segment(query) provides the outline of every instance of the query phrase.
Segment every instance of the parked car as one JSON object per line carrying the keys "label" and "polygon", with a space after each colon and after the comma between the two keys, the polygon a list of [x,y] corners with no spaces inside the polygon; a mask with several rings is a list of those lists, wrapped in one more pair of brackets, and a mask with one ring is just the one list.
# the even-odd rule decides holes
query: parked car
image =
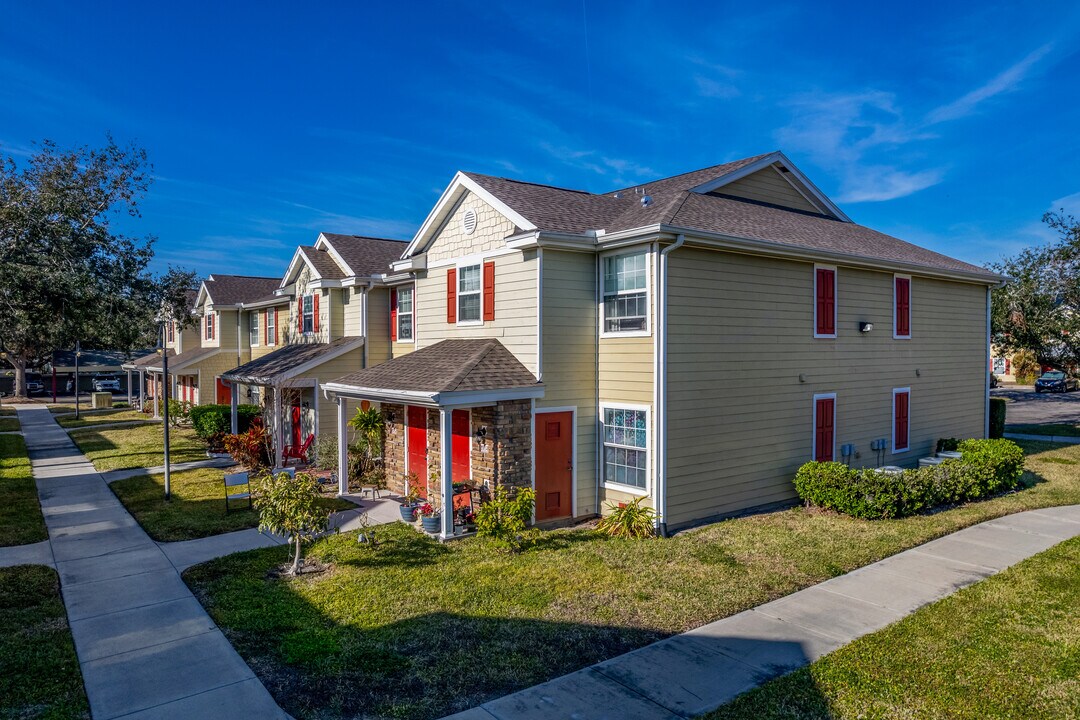
{"label": "parked car", "polygon": [[92,385],[95,392],[120,392],[120,385],[118,380],[116,377],[108,376],[98,376],[93,379]]}
{"label": "parked car", "polygon": [[1080,381],[1067,375],[1062,371],[1046,371],[1035,382],[1035,393],[1050,392],[1068,392],[1072,390],[1080,389]]}
{"label": "parked car", "polygon": [[44,392],[44,385],[39,378],[26,378],[26,391],[28,396]]}

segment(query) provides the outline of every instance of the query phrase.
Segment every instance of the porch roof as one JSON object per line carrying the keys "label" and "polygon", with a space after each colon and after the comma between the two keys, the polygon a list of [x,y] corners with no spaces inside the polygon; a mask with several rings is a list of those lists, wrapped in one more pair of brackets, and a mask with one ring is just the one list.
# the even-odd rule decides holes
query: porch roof
{"label": "porch roof", "polygon": [[[129,362],[124,363],[120,366],[125,370],[147,370],[152,368],[150,367],[160,368],[160,356],[156,351],[141,356]],[[176,355],[174,350],[168,348],[167,353],[170,360]]]}
{"label": "porch roof", "polygon": [[[226,351],[226,349],[215,347],[202,347],[176,354],[169,352],[169,375],[182,375],[195,374],[188,369],[195,363],[209,357]],[[157,358],[144,366],[148,371],[161,373],[163,369],[160,357],[155,353],[152,357]]]}
{"label": "porch roof", "polygon": [[363,346],[364,339],[357,337],[343,337],[328,343],[299,343],[286,345],[257,359],[244,364],[221,375],[223,380],[248,385],[273,386],[289,381],[323,363],[338,357],[345,353]]}
{"label": "porch roof", "polygon": [[450,339],[343,377],[325,385],[326,390],[339,395],[436,406],[459,405],[500,400],[536,398],[543,396],[544,385],[497,339]]}

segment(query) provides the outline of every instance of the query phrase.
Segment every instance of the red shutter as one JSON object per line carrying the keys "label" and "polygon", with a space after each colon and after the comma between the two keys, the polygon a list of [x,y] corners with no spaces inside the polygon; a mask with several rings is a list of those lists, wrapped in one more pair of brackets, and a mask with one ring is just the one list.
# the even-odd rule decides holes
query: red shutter
{"label": "red shutter", "polygon": [[898,336],[906,337],[910,335],[910,279],[897,277],[895,280],[895,310],[896,314],[895,323],[895,331]]}
{"label": "red shutter", "polygon": [[298,323],[297,327],[299,336],[303,334],[304,296],[297,296],[298,302],[298,314],[297,312],[298,319]]}
{"label": "red shutter", "polygon": [[316,292],[313,296],[313,333],[319,333],[319,303],[320,293]]}
{"label": "red shutter", "polygon": [[836,333],[835,324],[836,302],[835,271],[831,269],[818,268],[816,272],[816,333],[820,335],[832,335]]}
{"label": "red shutter", "polygon": [[274,344],[276,345],[278,342],[278,309],[274,308],[273,310],[275,322],[274,325]]}
{"label": "red shutter", "polygon": [[483,308],[483,321],[493,321],[495,318],[495,264],[492,260],[483,263],[482,310]]}
{"label": "red shutter", "polygon": [[909,446],[909,393],[906,392],[894,393],[894,439],[893,448],[894,452],[907,450]]}
{"label": "red shutter", "polygon": [[814,460],[823,461],[833,461],[835,398],[818,398],[815,403],[815,439]]}
{"label": "red shutter", "polygon": [[447,279],[447,322],[451,324],[456,324],[457,272],[455,267],[448,270]]}
{"label": "red shutter", "polygon": [[397,317],[398,307],[397,288],[390,288],[390,334],[392,342],[397,340]]}

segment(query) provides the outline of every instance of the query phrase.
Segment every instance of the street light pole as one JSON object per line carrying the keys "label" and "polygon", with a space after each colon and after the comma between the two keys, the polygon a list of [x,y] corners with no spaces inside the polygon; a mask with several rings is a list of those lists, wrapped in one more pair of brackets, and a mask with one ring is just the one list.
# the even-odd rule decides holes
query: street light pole
{"label": "street light pole", "polygon": [[171,498],[170,455],[168,394],[168,349],[166,343],[165,326],[164,319],[161,324],[161,343],[158,350],[162,357],[162,365],[163,375],[162,384],[164,452],[164,472],[165,500],[170,502]]}
{"label": "street light pole", "polygon": [[[2,362],[6,365],[8,355],[6,350],[0,350],[0,362]],[[2,407],[2,398],[4,394],[1,390],[0,392],[0,407]]]}
{"label": "street light pole", "polygon": [[79,386],[79,370],[81,351],[80,342],[76,340],[75,347],[75,381],[74,385],[75,399],[75,417],[77,421],[80,417]]}

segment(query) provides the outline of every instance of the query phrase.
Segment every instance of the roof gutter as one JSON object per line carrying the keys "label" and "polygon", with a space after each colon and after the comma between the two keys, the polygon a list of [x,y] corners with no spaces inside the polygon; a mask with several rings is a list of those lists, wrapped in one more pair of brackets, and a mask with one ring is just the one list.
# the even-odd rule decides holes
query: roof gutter
{"label": "roof gutter", "polygon": [[654,377],[654,389],[656,413],[657,450],[656,457],[656,491],[657,531],[660,536],[666,537],[668,533],[666,520],[667,498],[666,486],[667,454],[667,388],[668,278],[669,254],[685,245],[685,234],[678,234],[674,243],[661,250],[659,254],[657,301],[657,337],[653,347],[656,354]]}

